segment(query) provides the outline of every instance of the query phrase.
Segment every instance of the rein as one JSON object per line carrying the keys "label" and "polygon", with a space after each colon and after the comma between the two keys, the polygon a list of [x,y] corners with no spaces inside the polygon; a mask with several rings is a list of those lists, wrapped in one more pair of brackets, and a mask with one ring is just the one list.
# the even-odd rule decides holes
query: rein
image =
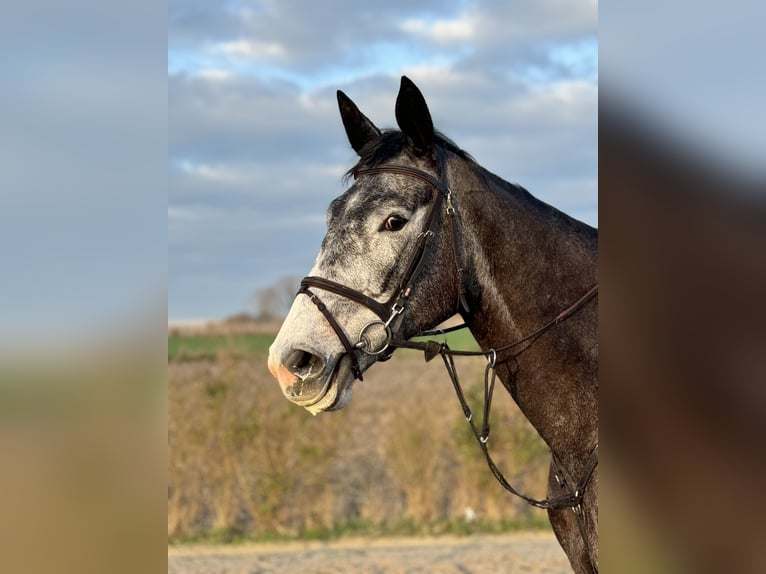
{"label": "rein", "polygon": [[[487,445],[490,434],[490,413],[496,377],[497,354],[527,343],[528,344],[504,360],[514,360],[533,344],[535,340],[552,327],[570,317],[597,295],[598,287],[594,286],[583,296],[547,323],[532,333],[508,345],[483,351],[452,350],[447,344],[433,340],[419,342],[400,340],[393,340],[389,343],[391,347],[423,350],[426,362],[430,361],[437,355],[441,356],[464,414],[483,453],[489,468],[496,479],[506,490],[533,506],[545,509],[571,508],[578,517],[578,523],[582,518],[582,502],[586,488],[598,463],[598,443],[591,451],[578,481],[574,483],[575,488],[565,495],[540,499],[530,497],[518,491],[509,483],[492,458]],[[481,430],[475,424],[472,411],[465,398],[454,361],[454,356],[485,356],[488,362],[484,374],[484,397]],[[558,471],[555,476],[561,487],[573,481],[560,480],[558,475],[566,473],[554,454],[553,459]],[[441,332],[453,331],[466,327],[461,325]]]}
{"label": "rein", "polygon": [[[567,486],[568,494],[538,500],[517,491],[506,479],[493,460],[487,447],[490,431],[489,418],[496,377],[497,354],[514,351],[505,361],[514,360],[531,346],[548,330],[570,318],[598,295],[598,284],[594,285],[580,298],[533,332],[514,342],[485,351],[452,350],[447,344],[433,340],[418,342],[394,338],[392,324],[403,311],[413,291],[431,240],[436,234],[437,214],[442,204],[446,202],[446,213],[449,217],[453,233],[453,249],[459,279],[463,271],[458,251],[458,224],[451,190],[447,184],[444,157],[438,155],[441,180],[419,169],[400,165],[385,165],[355,170],[355,177],[385,173],[408,176],[425,182],[434,189],[433,203],[422,232],[418,234],[416,247],[397,288],[389,300],[381,303],[356,290],[323,277],[307,276],[302,280],[298,293],[307,295],[330,324],[350,358],[352,371],[356,379],[363,380],[359,360],[359,353],[377,356],[383,361],[391,356],[381,356],[385,352],[400,348],[423,350],[426,362],[440,355],[451,380],[465,417],[472,429],[493,475],[506,490],[535,507],[547,509],[571,508],[577,516],[580,530],[587,547],[582,504],[585,490],[598,463],[598,444],[593,447],[577,483],[560,480],[559,475],[567,475],[554,453],[553,460],[558,470],[555,474],[560,486]],[[454,362],[454,356],[485,356],[488,362],[484,374],[484,402],[481,430],[475,425],[471,410],[465,398]],[[371,310],[379,319],[366,324],[361,330],[356,343],[352,341],[320,298],[312,291],[311,287],[331,292],[356,302]],[[386,341],[377,349],[372,349],[366,333],[378,324],[385,329]],[[448,329],[427,331],[420,336],[430,336],[454,331],[466,327],[462,325]],[[458,304],[467,310],[463,290],[463,282],[459,280]]]}

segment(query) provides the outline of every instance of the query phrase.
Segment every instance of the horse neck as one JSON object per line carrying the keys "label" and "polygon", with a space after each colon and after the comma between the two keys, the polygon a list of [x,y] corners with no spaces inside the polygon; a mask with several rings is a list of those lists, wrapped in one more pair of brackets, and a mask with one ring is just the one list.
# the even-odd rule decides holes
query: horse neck
{"label": "horse neck", "polygon": [[[465,265],[471,279],[467,287],[469,311],[463,317],[483,349],[498,348],[532,333],[584,294],[597,280],[597,232],[532,197],[529,193],[486,172],[478,172],[469,190],[459,195]],[[594,300],[573,317],[551,329],[513,361],[507,353],[499,355],[497,374],[528,419],[562,462],[575,473],[597,439],[597,346],[596,305]]]}

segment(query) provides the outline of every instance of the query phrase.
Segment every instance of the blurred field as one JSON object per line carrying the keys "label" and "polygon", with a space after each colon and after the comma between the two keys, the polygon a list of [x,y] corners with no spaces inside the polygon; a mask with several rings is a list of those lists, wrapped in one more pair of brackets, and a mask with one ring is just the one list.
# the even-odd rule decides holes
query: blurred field
{"label": "blurred field", "polygon": [[400,574],[415,572],[450,574],[520,573],[529,574],[568,574],[572,572],[567,559],[552,533],[522,532],[502,535],[461,537],[445,536],[434,538],[346,539],[334,542],[306,542],[251,544],[224,547],[187,546],[170,548],[168,554],[168,574],[237,574],[245,572],[311,574],[355,574],[359,573]]}
{"label": "blurred field", "polygon": [[173,360],[205,359],[216,360],[217,356],[220,351],[238,355],[266,355],[269,347],[274,339],[274,334],[254,333],[233,335],[225,334],[212,334],[186,335],[172,334],[168,336],[168,359]]}
{"label": "blurred field", "polygon": [[[426,364],[419,353],[399,351],[390,362],[373,367],[356,386],[353,399],[345,410],[313,416],[285,400],[266,368],[266,338],[210,337],[186,341],[178,334],[169,338],[168,389],[168,536],[171,543],[288,539],[331,539],[348,535],[464,534],[548,527],[545,513],[512,499],[493,479],[466,423],[450,383],[439,361]],[[548,451],[506,393],[499,391],[493,403],[493,454],[510,480],[532,495],[545,495]],[[458,361],[468,397],[478,412],[484,362],[479,358]]]}
{"label": "blurred field", "polygon": [[[173,329],[168,336],[168,360],[208,359],[215,360],[219,351],[237,355],[267,355],[269,347],[275,338],[274,332],[260,332],[258,327],[239,331],[219,330],[212,327],[205,329]],[[434,338],[441,341],[445,341],[453,348],[473,350],[478,350],[479,346],[468,330],[463,330]],[[423,340],[426,338],[420,337],[413,340]]]}

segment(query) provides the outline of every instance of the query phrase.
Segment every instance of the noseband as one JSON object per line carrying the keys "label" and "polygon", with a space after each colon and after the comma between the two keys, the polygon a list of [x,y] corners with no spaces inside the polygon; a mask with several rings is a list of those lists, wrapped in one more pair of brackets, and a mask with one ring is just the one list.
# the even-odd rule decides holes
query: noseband
{"label": "noseband", "polygon": [[[436,235],[437,216],[442,203],[446,202],[446,214],[454,217],[455,211],[452,200],[452,192],[446,181],[446,171],[443,158],[439,155],[439,169],[441,180],[420,169],[399,165],[386,165],[356,170],[355,177],[386,173],[411,177],[427,183],[433,190],[432,204],[423,229],[417,236],[417,244],[399,284],[388,301],[381,303],[356,290],[331,280],[314,276],[307,276],[302,279],[298,293],[307,295],[320,311],[334,331],[351,360],[351,369],[356,379],[363,380],[361,368],[359,364],[359,353],[378,356],[381,361],[390,358],[390,353],[383,355],[389,349],[389,345],[393,337],[392,322],[404,311],[407,301],[412,294],[431,240]],[[380,319],[369,322],[361,329],[356,343],[352,343],[348,336],[331,312],[310,287],[314,287],[337,294],[353,301],[371,310]],[[376,326],[383,326],[387,338],[379,349],[373,349],[367,333]],[[453,220],[452,227],[455,238],[453,246],[457,263],[457,225]],[[464,305],[461,282],[459,301]],[[456,264],[460,273],[460,265]]]}

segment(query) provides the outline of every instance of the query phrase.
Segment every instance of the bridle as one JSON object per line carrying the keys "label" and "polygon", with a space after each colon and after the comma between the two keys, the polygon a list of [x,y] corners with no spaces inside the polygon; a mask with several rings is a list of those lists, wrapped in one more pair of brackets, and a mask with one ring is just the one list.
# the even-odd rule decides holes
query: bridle
{"label": "bridle", "polygon": [[[459,245],[459,225],[452,192],[446,180],[446,165],[442,151],[436,148],[440,179],[420,169],[399,165],[384,165],[354,170],[355,178],[384,173],[411,177],[427,183],[433,190],[432,204],[422,231],[417,235],[417,244],[399,284],[387,301],[379,302],[361,292],[331,280],[314,276],[307,276],[302,279],[298,293],[307,295],[323,315],[338,337],[351,361],[351,369],[356,379],[363,380],[358,355],[362,353],[387,359],[396,347],[423,350],[427,362],[440,354],[451,380],[465,417],[472,429],[493,475],[506,490],[533,506],[546,509],[570,508],[576,514],[581,535],[587,549],[586,520],[582,507],[585,490],[598,463],[598,444],[592,448],[578,480],[569,477],[554,452],[555,477],[559,485],[567,494],[538,500],[517,491],[505,478],[494,462],[487,447],[490,431],[489,417],[496,376],[497,354],[504,353],[503,362],[514,361],[548,330],[570,318],[598,295],[598,284],[594,285],[582,296],[552,319],[531,333],[512,343],[485,351],[452,350],[446,343],[433,340],[419,342],[394,338],[392,324],[403,312],[414,290],[432,238],[436,236],[437,215],[442,205],[446,202],[446,211],[453,233],[453,250],[458,276],[458,305],[468,309],[464,296]],[[453,357],[458,356],[483,356],[487,358],[484,379],[483,421],[480,430],[474,422],[472,413],[462,390]],[[357,342],[353,343],[330,311],[311,287],[331,292],[353,301],[371,310],[379,319],[367,323],[360,331]],[[385,329],[386,339],[378,349],[372,349],[367,335],[368,331],[379,324]],[[420,336],[430,336],[460,329],[466,325],[461,325],[448,329],[423,332]]]}
{"label": "bridle", "polygon": [[[382,355],[387,351],[392,352],[393,333],[392,323],[404,311],[407,301],[413,292],[431,240],[437,233],[438,214],[442,204],[446,202],[446,214],[452,218],[452,226],[454,238],[453,245],[458,274],[463,273],[458,258],[457,244],[459,239],[452,192],[446,182],[446,173],[443,156],[438,154],[441,180],[419,169],[401,165],[385,165],[354,170],[355,178],[368,175],[385,173],[408,176],[426,182],[433,190],[432,202],[422,232],[418,233],[416,246],[399,283],[392,295],[386,302],[381,303],[356,290],[331,280],[315,276],[307,276],[302,279],[298,293],[307,295],[325,318],[339,339],[351,361],[351,369],[356,379],[363,380],[359,359],[359,353],[378,356],[380,361],[391,357]],[[361,329],[356,343],[352,343],[347,334],[320,298],[309,287],[314,287],[340,295],[370,309],[380,319],[369,322]],[[367,333],[378,324],[384,328],[386,336],[385,342],[380,348],[372,349]],[[464,300],[461,280],[459,291],[459,302],[467,308]]]}

